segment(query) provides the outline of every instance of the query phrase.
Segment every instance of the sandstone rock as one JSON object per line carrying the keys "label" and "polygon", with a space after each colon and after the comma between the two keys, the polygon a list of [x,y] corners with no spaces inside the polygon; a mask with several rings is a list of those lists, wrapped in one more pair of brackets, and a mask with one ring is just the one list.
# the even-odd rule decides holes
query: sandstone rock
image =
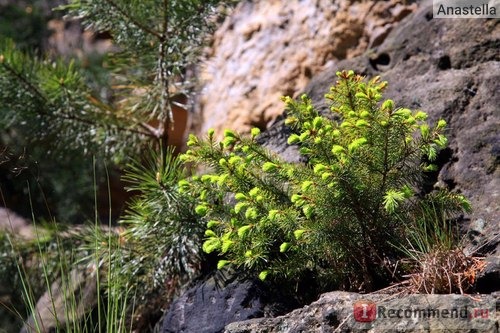
{"label": "sandstone rock", "polygon": [[[284,316],[273,318],[262,318],[229,324],[225,329],[224,333],[293,333],[306,332],[310,333],[321,332],[449,332],[475,332],[479,331],[490,332],[498,332],[499,321],[495,314],[498,297],[493,295],[476,295],[472,296],[462,295],[410,295],[402,298],[397,295],[377,294],[362,295],[354,293],[340,292],[330,292],[322,295],[319,300],[305,307],[294,311]],[[363,303],[366,307],[366,312],[363,312]],[[367,322],[356,321],[361,319]]]}
{"label": "sandstone rock", "polygon": [[412,12],[416,8],[415,4],[407,6],[406,1],[358,1],[346,0],[332,1],[328,0],[284,1],[275,0],[269,1],[250,0],[241,2],[216,33],[204,68],[201,72],[203,84],[200,99],[200,119],[193,120],[197,132],[203,134],[210,128],[215,128],[220,134],[224,128],[231,128],[242,132],[247,131],[252,127],[266,128],[268,123],[282,113],[283,105],[279,98],[283,95],[292,96],[303,89],[312,77],[321,71],[329,62],[362,54],[369,47],[373,47],[381,43],[396,23]]}

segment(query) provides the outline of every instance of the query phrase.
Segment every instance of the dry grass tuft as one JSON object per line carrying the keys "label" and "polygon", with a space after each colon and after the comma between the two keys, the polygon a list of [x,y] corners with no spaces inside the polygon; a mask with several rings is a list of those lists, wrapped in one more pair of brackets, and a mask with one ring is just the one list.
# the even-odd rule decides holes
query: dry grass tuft
{"label": "dry grass tuft", "polygon": [[484,268],[486,264],[483,258],[474,257],[465,255],[462,249],[447,249],[445,250],[436,250],[421,254],[417,267],[418,272],[410,275],[410,282],[409,287],[413,293],[444,294],[458,293],[462,294],[470,290],[473,286],[477,276]]}

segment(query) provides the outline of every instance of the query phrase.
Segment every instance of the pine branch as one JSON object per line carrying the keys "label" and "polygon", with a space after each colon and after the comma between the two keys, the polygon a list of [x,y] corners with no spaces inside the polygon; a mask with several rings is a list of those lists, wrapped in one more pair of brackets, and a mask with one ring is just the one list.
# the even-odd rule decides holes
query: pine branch
{"label": "pine branch", "polygon": [[[100,124],[96,121],[83,118],[65,112],[53,113],[46,111],[46,109],[57,109],[57,106],[52,103],[37,87],[24,76],[6,63],[5,61],[0,64],[7,71],[17,80],[26,87],[26,89],[38,97],[44,104],[44,108],[40,107],[33,110],[41,116],[46,116],[55,119],[60,119],[79,122],[83,124],[95,126]],[[108,127],[117,129],[117,130],[156,138],[157,134],[152,127],[146,124],[141,124],[139,125],[148,131],[142,131],[135,129],[122,126],[118,124],[111,123],[107,123],[102,127]],[[68,98],[69,103],[71,99],[65,88],[64,90],[65,94]],[[62,83],[60,87],[64,87]],[[67,106],[71,106],[70,102]]]}
{"label": "pine branch", "polygon": [[49,103],[48,99],[42,94],[40,90],[29,81],[22,75],[19,73],[5,62],[5,58],[1,60],[0,64],[19,81],[28,88],[28,90],[35,94],[37,96],[42,100],[47,103]]}
{"label": "pine branch", "polygon": [[148,34],[152,35],[161,40],[162,36],[161,34],[156,31],[149,28],[138,21],[132,16],[130,15],[119,6],[112,0],[105,0],[106,2],[114,8],[127,20],[141,30]]}

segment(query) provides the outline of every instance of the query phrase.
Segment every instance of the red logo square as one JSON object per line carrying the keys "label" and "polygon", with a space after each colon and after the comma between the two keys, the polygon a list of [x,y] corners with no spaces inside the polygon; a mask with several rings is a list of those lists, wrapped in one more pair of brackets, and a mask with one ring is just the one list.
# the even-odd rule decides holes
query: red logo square
{"label": "red logo square", "polygon": [[361,300],[356,301],[353,306],[353,310],[354,318],[357,322],[371,322],[375,320],[376,318],[376,304],[373,302],[369,300],[365,300],[361,299]]}

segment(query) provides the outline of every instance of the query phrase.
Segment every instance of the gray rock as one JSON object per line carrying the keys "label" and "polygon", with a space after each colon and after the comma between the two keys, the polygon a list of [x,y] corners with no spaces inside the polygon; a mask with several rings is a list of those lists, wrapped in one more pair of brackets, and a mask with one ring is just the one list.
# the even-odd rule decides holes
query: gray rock
{"label": "gray rock", "polygon": [[[499,21],[488,19],[454,20],[432,19],[432,7],[427,0],[419,10],[396,26],[381,45],[365,55],[336,63],[322,73],[314,77],[305,90],[318,108],[325,113],[328,108],[323,95],[336,80],[335,71],[345,69],[351,69],[369,77],[379,75],[390,83],[385,97],[393,99],[397,106],[427,111],[432,123],[443,117],[448,123],[449,148],[439,157],[440,170],[430,182],[429,191],[436,187],[445,187],[468,196],[474,210],[468,218],[471,222],[464,226],[473,236],[468,247],[471,251],[480,249],[484,253],[499,253],[500,207],[500,112],[500,80],[500,34]],[[323,294],[318,301],[281,317],[253,319],[248,321],[229,324],[226,328],[225,333],[288,332],[454,332],[499,331],[499,322],[495,317],[498,294],[469,296],[465,295],[410,295],[406,296],[374,294],[366,295],[341,292]],[[421,320],[406,318],[378,318],[372,322],[363,324],[355,321],[353,308],[355,301],[364,298],[375,302],[378,308],[409,309],[435,307],[442,309],[468,308],[467,319],[434,318]],[[498,290],[498,259],[491,259],[478,280],[478,289],[486,293]],[[278,133],[286,133],[283,122],[278,122],[271,128],[270,147],[277,153],[285,152],[285,159],[298,162],[297,152],[280,146],[274,138],[279,138]],[[489,318],[472,318],[487,313]]]}
{"label": "gray rock", "polygon": [[[335,72],[344,69],[351,69],[369,77],[379,75],[390,84],[384,97],[394,99],[396,106],[422,110],[428,113],[431,124],[441,118],[448,122],[449,147],[438,157],[440,172],[429,180],[428,191],[435,187],[445,187],[465,195],[472,202],[473,212],[468,218],[473,223],[481,218],[484,222],[482,237],[474,244],[476,248],[487,244],[490,249],[498,246],[500,225],[500,114],[500,79],[500,21],[491,19],[452,20],[448,19],[432,19],[432,6],[428,0],[416,13],[411,15],[394,28],[383,43],[371,52],[349,60],[340,61],[313,78],[305,90],[319,109],[325,112],[329,108],[323,96],[336,80]],[[285,133],[284,124],[279,122],[270,130],[274,133]],[[288,160],[298,160],[298,156],[290,156],[291,151],[276,146],[275,151],[286,151]]]}
{"label": "gray rock", "polygon": [[287,141],[289,137],[292,133],[291,129],[284,124],[285,117],[281,116],[277,118],[272,127],[257,137],[257,142],[273,152],[277,154],[285,161],[290,163],[294,163],[305,162],[306,159],[300,155],[299,150],[297,145],[288,145]]}
{"label": "gray rock", "polygon": [[476,291],[480,293],[491,293],[496,292],[500,290],[500,256],[490,256],[485,259],[486,263],[486,266],[482,272],[478,275],[476,283]]}
{"label": "gray rock", "polygon": [[9,209],[8,208],[0,207],[0,232],[6,232],[12,235],[22,237],[26,239],[34,239],[34,229],[30,222]]}
{"label": "gray rock", "polygon": [[210,333],[222,332],[225,326],[231,322],[244,320],[263,316],[265,306],[262,298],[262,294],[257,283],[252,281],[239,281],[235,280],[224,283],[221,279],[212,278],[190,289],[177,299],[172,304],[164,316],[161,333],[179,333],[183,332]]}
{"label": "gray rock", "polygon": [[499,322],[495,314],[498,297],[493,295],[409,295],[403,298],[397,295],[379,294],[373,294],[363,295],[355,293],[341,292],[330,292],[322,295],[319,300],[305,307],[294,311],[284,316],[273,318],[262,318],[229,324],[225,329],[224,333],[293,333],[306,332],[310,333],[337,332],[438,332],[498,332]]}

